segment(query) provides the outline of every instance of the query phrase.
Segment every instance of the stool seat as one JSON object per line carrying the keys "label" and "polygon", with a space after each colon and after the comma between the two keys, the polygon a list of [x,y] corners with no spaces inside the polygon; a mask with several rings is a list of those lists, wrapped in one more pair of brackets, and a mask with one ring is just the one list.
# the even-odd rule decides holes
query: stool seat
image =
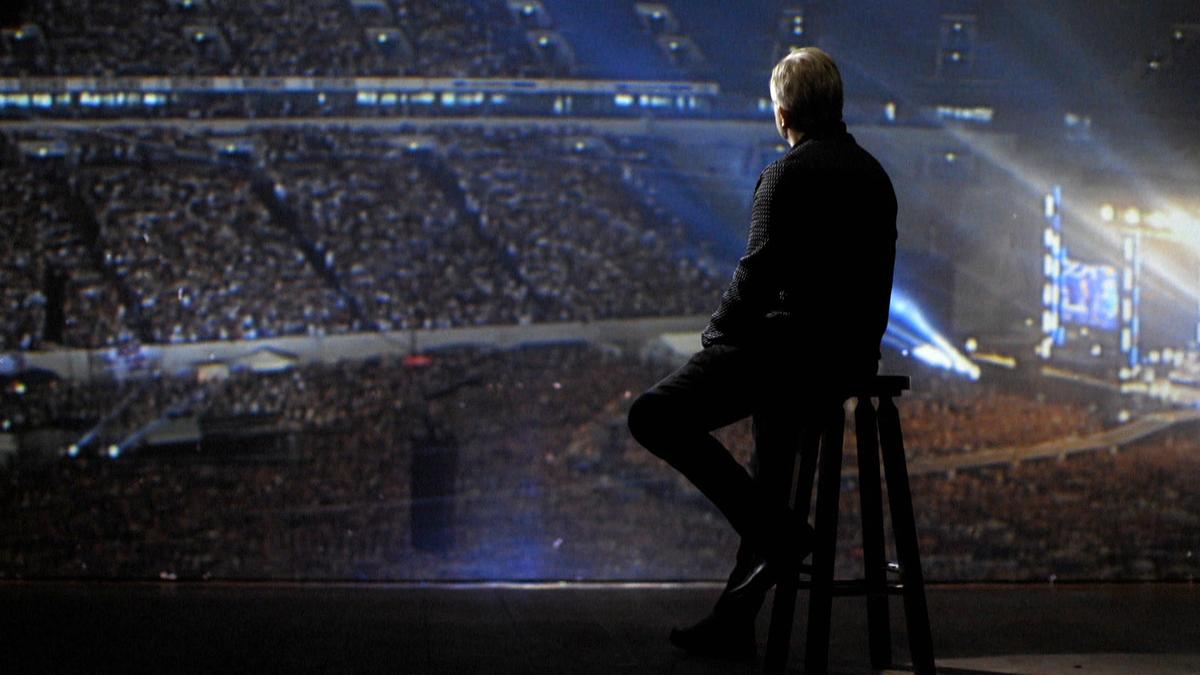
{"label": "stool seat", "polygon": [[[896,593],[903,597],[910,650],[916,673],[935,673],[933,650],[899,416],[894,400],[910,389],[910,377],[899,375],[877,375],[843,381],[827,381],[801,398],[800,430],[795,411],[783,411],[769,423],[777,428],[764,436],[768,443],[791,443],[790,450],[780,446],[776,451],[791,454],[793,463],[798,450],[800,467],[787,502],[800,519],[807,522],[815,476],[818,480],[812,563],[797,570],[811,577],[803,582],[795,574],[780,581],[776,589],[764,671],[781,674],[786,666],[797,590],[804,587],[810,592],[804,672],[826,673],[833,597],[856,596],[866,597],[872,668],[881,669],[892,667],[888,596]],[[834,579],[845,414],[843,403],[854,398],[865,578],[857,579]],[[880,478],[880,457],[887,484],[894,543],[899,562],[888,562],[885,558],[882,484]],[[899,575],[899,581],[889,582],[888,573]],[[878,411],[871,399],[879,399]]]}
{"label": "stool seat", "polygon": [[910,376],[898,375],[876,375],[870,377],[852,380],[846,383],[840,388],[845,394],[842,399],[867,397],[878,398],[884,397],[891,398],[900,397],[904,391],[910,391]]}

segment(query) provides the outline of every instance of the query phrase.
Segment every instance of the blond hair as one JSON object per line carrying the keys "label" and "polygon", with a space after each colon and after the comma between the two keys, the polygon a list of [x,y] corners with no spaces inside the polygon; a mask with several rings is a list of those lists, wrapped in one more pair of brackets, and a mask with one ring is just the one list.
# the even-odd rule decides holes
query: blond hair
{"label": "blond hair", "polygon": [[843,112],[843,87],[841,75],[833,59],[826,52],[814,47],[806,47],[793,50],[774,67],[770,82],[770,91],[773,102],[793,114],[801,126],[841,121]]}

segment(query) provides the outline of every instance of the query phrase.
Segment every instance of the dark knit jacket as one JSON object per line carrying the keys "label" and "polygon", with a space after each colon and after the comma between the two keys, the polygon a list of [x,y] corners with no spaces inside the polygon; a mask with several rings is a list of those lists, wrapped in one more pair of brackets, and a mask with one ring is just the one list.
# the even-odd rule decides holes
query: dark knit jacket
{"label": "dark knit jacket", "polygon": [[778,344],[810,354],[822,365],[861,365],[873,372],[887,325],[895,257],[897,203],[891,181],[876,159],[860,147],[841,122],[813,131],[762,172],[755,189],[747,249],[701,337],[704,348],[716,344]]}

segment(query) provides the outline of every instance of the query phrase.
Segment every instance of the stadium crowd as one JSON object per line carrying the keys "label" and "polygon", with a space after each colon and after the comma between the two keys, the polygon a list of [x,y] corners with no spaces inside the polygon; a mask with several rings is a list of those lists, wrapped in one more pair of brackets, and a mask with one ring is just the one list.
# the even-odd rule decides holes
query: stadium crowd
{"label": "stadium crowd", "polygon": [[[604,380],[620,372],[632,377],[638,365],[577,344],[497,353],[471,348],[434,353],[432,366],[414,369],[392,360],[313,367],[277,375],[236,374],[198,411],[203,421],[243,415],[280,418],[287,428],[303,430],[282,452],[264,462],[246,462],[224,455],[201,462],[155,457],[151,451],[124,455],[115,462],[85,451],[82,458],[14,468],[3,475],[7,486],[0,509],[6,516],[0,556],[0,576],[157,576],[161,571],[181,576],[320,577],[487,576],[525,555],[521,542],[540,533],[540,519],[530,518],[556,490],[543,471],[510,471],[514,467],[552,466],[554,451],[610,390]],[[428,420],[453,431],[460,456],[455,525],[463,552],[449,559],[415,549],[409,541],[411,461]],[[579,490],[568,487],[577,513],[584,507]],[[162,381],[151,385],[166,390],[183,384]]]}
{"label": "stadium crowd", "polygon": [[[685,225],[658,204],[639,170],[651,162],[636,144],[561,131],[439,129],[421,136],[346,129],[266,129],[234,137],[167,130],[142,130],[113,135],[66,135],[72,152],[62,159],[38,159],[7,152],[2,179],[23,199],[3,206],[22,234],[3,249],[5,288],[4,348],[42,348],[46,322],[45,267],[60,268],[72,284],[62,311],[68,328],[56,343],[72,347],[119,345],[134,339],[157,344],[298,335],[690,314],[712,310],[725,280],[708,258],[686,255]],[[251,160],[218,159],[222,147],[251,147]]]}
{"label": "stadium crowd", "polygon": [[553,69],[540,58],[501,0],[314,0],[302,3],[273,1],[250,3],[215,0],[49,0],[27,3],[21,27],[0,42],[0,72],[14,76],[85,76],[112,77],[145,75],[318,76],[526,77],[547,74]]}
{"label": "stadium crowd", "polygon": [[0,351],[38,349],[43,347],[47,323],[48,294],[60,295],[56,302],[61,309],[62,320],[52,321],[51,332],[55,342],[85,347],[97,347],[116,342],[129,335],[123,324],[125,310],[116,290],[104,277],[88,243],[86,230],[79,225],[79,210],[73,209],[66,186],[73,178],[58,171],[6,163],[0,164],[0,189],[6,197],[0,204],[0,221],[5,229],[0,245]]}
{"label": "stadium crowd", "polygon": [[203,340],[252,339],[283,335],[346,331],[351,327],[350,311],[314,269],[287,232],[273,224],[265,206],[250,194],[249,181],[205,167],[102,168],[89,175],[105,262],[135,292],[150,326],[150,340],[156,343],[194,342]]}
{"label": "stadium crowd", "polygon": [[360,303],[368,326],[386,330],[532,322],[537,313],[527,297],[529,291],[504,267],[502,255],[472,227],[475,217],[466,210],[456,178],[442,174],[438,160],[427,151],[409,151],[374,135],[346,133],[330,136],[313,133],[288,134],[281,132],[270,135],[272,149],[281,143],[288,152],[273,151],[272,173],[287,194],[286,203],[299,214],[300,230],[330,266],[339,269],[345,289]]}
{"label": "stadium crowd", "polygon": [[[58,405],[103,416],[121,396],[134,396],[153,410],[192,396],[202,428],[245,415],[269,421],[279,434],[231,443],[208,441],[182,452],[143,447],[111,461],[86,448],[80,458],[18,464],[3,471],[0,504],[0,575],[5,577],[328,578],[720,578],[737,546],[731,529],[694,488],[629,439],[622,413],[633,397],[671,369],[611,350],[576,344],[499,351],[463,347],[431,353],[432,365],[417,366],[394,359],[304,367],[276,374],[237,373],[217,385],[170,378],[123,390],[115,385],[89,397],[86,385],[53,384]],[[1195,435],[1182,428],[1145,439],[1114,455],[1098,453],[1054,461],[916,477],[913,486],[927,576],[934,579],[1194,579],[1200,506],[1188,487],[1200,471]],[[439,497],[414,499],[413,467],[432,427],[440,430],[438,447],[456,456],[453,484]],[[432,499],[450,511],[453,546],[435,552],[416,545],[412,519]],[[862,560],[853,525],[858,506],[853,481],[845,483],[839,570],[851,575]],[[747,423],[720,432],[742,460],[749,454]],[[928,409],[901,407],[905,425],[917,424]],[[999,440],[1009,433],[1002,424],[989,430]],[[926,449],[909,442],[915,457]],[[41,420],[61,418],[51,409]]]}
{"label": "stadium crowd", "polygon": [[[607,349],[572,344],[499,352],[466,347],[438,352],[424,368],[392,359],[297,368],[277,374],[235,373],[223,382],[168,375],[125,382],[5,381],[0,397],[0,432],[70,440],[95,431],[77,456],[0,466],[0,578],[64,577],[457,579],[468,578],[720,578],[737,544],[730,528],[693,487],[631,440],[624,422],[628,402],[669,370]],[[10,132],[0,141],[0,352],[72,347],[97,348],[279,336],[703,313],[713,309],[726,276],[684,254],[685,225],[658,202],[637,139],[609,138],[591,129],[445,128],[410,133],[295,127],[224,133],[178,128]],[[259,76],[527,77],[564,74],[540,55],[502,0],[330,0],[242,3],[226,0],[46,0],[22,4],[24,26],[0,35],[0,72],[4,77]],[[1196,579],[1200,525],[1200,444],[1187,426],[1151,436],[1116,452],[917,477],[913,485],[927,577],[934,579]],[[1035,444],[1096,431],[1105,424],[1099,409],[1008,384],[968,383],[923,373],[925,384],[900,402],[908,449],[914,461],[992,447]],[[113,459],[105,451],[171,415],[194,417],[202,430],[225,429],[188,448],[134,447]],[[324,106],[211,95],[196,116],[246,117],[329,112]],[[438,497],[416,497],[414,463],[432,447],[456,459],[453,483]],[[435,553],[418,544],[413,521],[430,506],[451,512],[452,547]],[[744,463],[753,447],[751,424],[746,420],[716,432]],[[842,528],[838,572],[852,576],[862,559],[854,527]],[[19,153],[18,141],[44,138],[66,145],[66,157]],[[859,498],[850,480],[843,494],[843,523],[854,524]]]}
{"label": "stadium crowd", "polygon": [[10,197],[0,202],[0,221],[6,224],[6,236],[0,238],[0,304],[5,328],[0,333],[0,349],[30,349],[38,346],[45,319],[44,311],[46,299],[42,291],[42,281],[45,276],[39,222],[60,220],[55,215],[46,213],[51,207],[40,193],[43,183],[23,180],[21,176],[5,167],[0,173],[0,190]]}
{"label": "stadium crowd", "polygon": [[[478,206],[481,231],[510,259],[521,282],[550,309],[549,319],[603,319],[627,316],[698,314],[712,310],[726,280],[679,254],[686,242],[685,226],[663,209],[655,209],[652,190],[636,184],[636,152],[588,136],[550,138],[531,130],[490,130],[477,137],[458,142],[449,162],[465,180],[470,197]],[[628,198],[632,191],[642,196],[642,201]]]}
{"label": "stadium crowd", "polygon": [[919,385],[919,389],[904,397],[903,404],[906,418],[904,426],[906,444],[921,450],[921,455],[944,455],[999,447],[1031,445],[1072,436],[1082,436],[1100,431],[1104,424],[1097,406],[1056,400],[1038,392],[1031,395],[1027,392],[1009,391],[988,382],[974,383],[949,376],[931,373]]}
{"label": "stadium crowd", "polygon": [[1097,453],[956,474],[951,478],[930,475],[916,479],[912,485],[924,564],[934,578],[969,579],[1166,579],[1194,581],[1200,574],[1200,501],[1192,487],[1200,470],[1200,445],[1194,424],[1150,437],[1114,453]]}

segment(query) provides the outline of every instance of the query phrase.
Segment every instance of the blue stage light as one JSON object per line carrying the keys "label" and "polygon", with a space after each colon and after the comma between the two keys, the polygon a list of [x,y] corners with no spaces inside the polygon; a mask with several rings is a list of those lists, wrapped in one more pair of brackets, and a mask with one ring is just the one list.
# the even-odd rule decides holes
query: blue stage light
{"label": "blue stage light", "polygon": [[891,315],[885,342],[929,365],[947,370],[974,381],[980,378],[980,369],[931,324],[917,303],[901,289],[894,289],[891,298]]}

